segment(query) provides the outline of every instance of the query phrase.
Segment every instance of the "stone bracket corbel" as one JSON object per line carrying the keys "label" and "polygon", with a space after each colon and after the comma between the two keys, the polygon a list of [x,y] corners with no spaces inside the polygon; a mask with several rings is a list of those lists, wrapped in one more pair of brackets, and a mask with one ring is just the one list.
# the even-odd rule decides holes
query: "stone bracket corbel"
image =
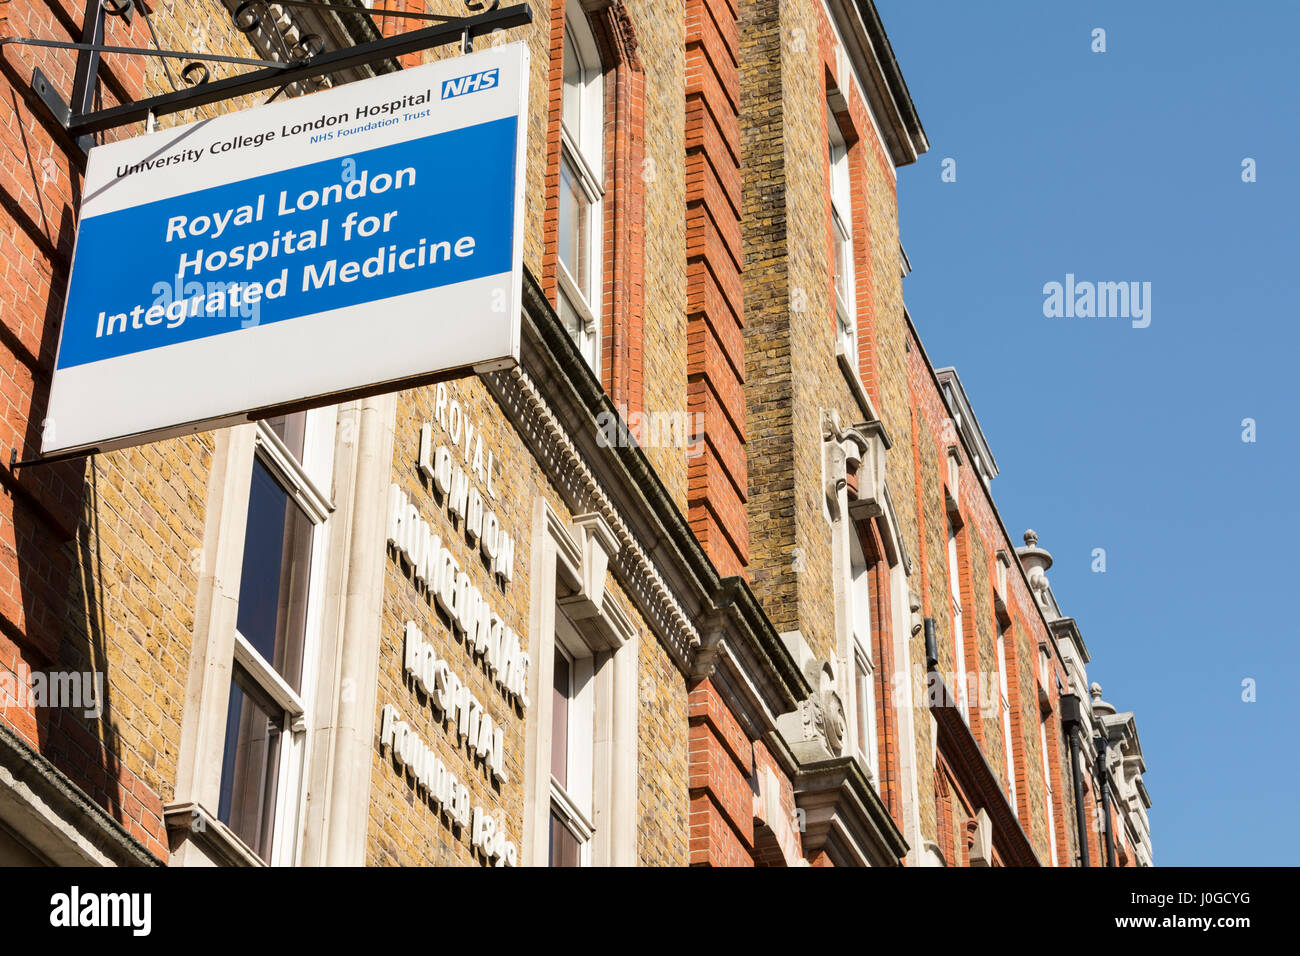
{"label": "stone bracket corbel", "polygon": [[559,604],[572,620],[593,622],[613,650],[622,645],[634,634],[635,628],[629,617],[616,600],[606,600],[606,588],[610,563],[620,549],[618,539],[603,516],[595,512],[574,516],[570,536],[573,546],[571,552],[575,558],[573,570],[576,586],[574,593],[559,600]]}
{"label": "stone bracket corbel", "polygon": [[878,420],[856,424],[849,433],[863,443],[857,477],[855,492],[850,499],[850,514],[854,519],[878,517],[884,514],[886,502],[886,456],[890,443],[882,423]]}
{"label": "stone bracket corbel", "polygon": [[801,667],[812,691],[792,712],[777,717],[777,728],[787,747],[800,764],[841,756],[846,745],[847,715],[840,695],[833,662],[815,657],[799,632],[787,632],[783,637]]}
{"label": "stone bracket corbel", "polygon": [[823,440],[825,491],[832,520],[839,520],[839,491],[847,487],[850,516],[855,519],[876,517],[885,514],[885,454],[891,445],[883,425],[878,419],[846,427],[841,424],[838,411],[823,411]]}

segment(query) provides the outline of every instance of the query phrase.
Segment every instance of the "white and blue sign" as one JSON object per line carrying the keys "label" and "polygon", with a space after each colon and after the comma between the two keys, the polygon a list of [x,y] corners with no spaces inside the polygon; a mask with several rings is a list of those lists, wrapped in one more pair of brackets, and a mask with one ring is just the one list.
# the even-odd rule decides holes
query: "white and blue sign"
{"label": "white and blue sign", "polygon": [[331,398],[388,384],[394,387],[455,369],[501,367],[518,360],[528,57],[524,45],[514,44],[93,149],[88,162],[79,227],[42,449],[44,454],[120,446],[240,421],[276,406]]}

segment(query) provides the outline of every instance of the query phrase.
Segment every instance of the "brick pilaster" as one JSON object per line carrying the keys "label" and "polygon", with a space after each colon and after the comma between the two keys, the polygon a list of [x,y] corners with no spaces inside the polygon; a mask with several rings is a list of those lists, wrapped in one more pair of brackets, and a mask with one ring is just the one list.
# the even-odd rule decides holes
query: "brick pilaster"
{"label": "brick pilaster", "polygon": [[688,351],[687,408],[703,422],[704,453],[692,459],[688,469],[688,519],[704,547],[724,575],[744,573],[749,558],[745,432],[742,268],[739,91],[737,9],[727,0],[688,0],[686,7],[686,125],[687,313]]}

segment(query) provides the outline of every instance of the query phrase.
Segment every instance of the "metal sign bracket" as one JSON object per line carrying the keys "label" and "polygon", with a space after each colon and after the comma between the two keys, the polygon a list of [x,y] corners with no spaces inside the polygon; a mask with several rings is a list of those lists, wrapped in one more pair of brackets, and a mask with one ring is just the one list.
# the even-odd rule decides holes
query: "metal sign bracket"
{"label": "metal sign bracket", "polygon": [[[74,50],[78,53],[71,96],[66,102],[43,70],[35,68],[30,86],[40,106],[55,125],[65,131],[82,157],[95,145],[94,134],[138,122],[152,123],[158,117],[277,87],[280,91],[300,81],[459,42],[462,52],[472,52],[474,38],[532,23],[532,7],[525,2],[500,9],[498,0],[464,0],[473,15],[457,17],[375,7],[356,7],[312,0],[274,0],[280,6],[333,12],[342,15],[382,16],[429,22],[431,26],[340,49],[326,50],[316,34],[303,35],[296,55],[286,47],[287,60],[271,60],[162,49],[147,8],[138,0],[90,0],[79,43],[18,37],[0,37],[0,47],[15,45]],[[145,56],[161,59],[166,66],[171,60],[190,61],[179,71],[183,87],[166,67],[172,92],[113,107],[93,109],[102,54]],[[106,16],[118,16],[130,23],[138,7],[149,28],[154,48],[124,47],[104,44]],[[231,14],[237,29],[247,34],[259,28],[268,0],[246,0]],[[19,460],[17,448],[11,448],[8,464],[11,475],[24,468],[87,457],[99,449]],[[205,62],[258,67],[252,72],[211,80]]]}
{"label": "metal sign bracket", "polygon": [[[84,155],[94,143],[93,134],[277,87],[281,90],[303,80],[456,43],[468,54],[476,37],[532,23],[533,14],[528,2],[501,8],[498,0],[464,0],[472,15],[459,17],[376,7],[355,7],[314,0],[275,0],[278,6],[353,15],[388,17],[433,23],[423,28],[340,49],[326,51],[318,35],[306,34],[294,50],[286,49],[287,60],[271,60],[161,49],[149,12],[143,5],[138,6],[147,23],[154,48],[137,48],[103,44],[106,16],[118,16],[130,21],[140,0],[90,0],[80,43],[15,37],[0,37],[0,47],[10,44],[76,50],[78,58],[70,102],[65,102],[39,67],[33,72],[32,89],[51,120],[65,131]],[[93,109],[101,54],[145,56],[163,60],[173,91],[111,108]],[[236,28],[247,34],[259,28],[269,0],[246,0],[231,14]],[[210,79],[206,62],[254,66],[254,71],[214,80]],[[179,85],[167,64],[174,59],[190,60],[180,73],[185,86]]]}

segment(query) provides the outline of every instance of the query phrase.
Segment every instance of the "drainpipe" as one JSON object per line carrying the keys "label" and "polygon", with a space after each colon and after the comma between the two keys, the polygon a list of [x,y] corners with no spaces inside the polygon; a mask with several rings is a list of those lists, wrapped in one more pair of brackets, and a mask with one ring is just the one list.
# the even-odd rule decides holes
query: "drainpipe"
{"label": "drainpipe", "polygon": [[1062,724],[1068,736],[1070,748],[1070,761],[1076,811],[1076,827],[1082,867],[1090,867],[1082,783],[1080,772],[1080,753],[1079,736],[1081,720],[1080,715],[1080,700],[1076,694],[1064,694],[1060,699]]}
{"label": "drainpipe", "polygon": [[1113,868],[1116,864],[1110,810],[1110,789],[1106,755],[1107,751],[1107,739],[1103,736],[1098,736],[1095,741],[1096,748],[1098,753],[1096,774],[1100,782],[1102,797],[1105,842],[1107,859],[1106,865]]}
{"label": "drainpipe", "polygon": [[[935,624],[933,617],[925,617],[923,621],[927,684],[927,703],[932,707],[937,705],[948,706],[946,698],[946,686],[942,682],[941,676],[935,673],[938,666],[937,644],[935,634]],[[945,700],[936,700],[937,689],[935,683],[936,677],[940,686],[945,688]],[[932,745],[937,749],[937,741],[932,741]]]}

